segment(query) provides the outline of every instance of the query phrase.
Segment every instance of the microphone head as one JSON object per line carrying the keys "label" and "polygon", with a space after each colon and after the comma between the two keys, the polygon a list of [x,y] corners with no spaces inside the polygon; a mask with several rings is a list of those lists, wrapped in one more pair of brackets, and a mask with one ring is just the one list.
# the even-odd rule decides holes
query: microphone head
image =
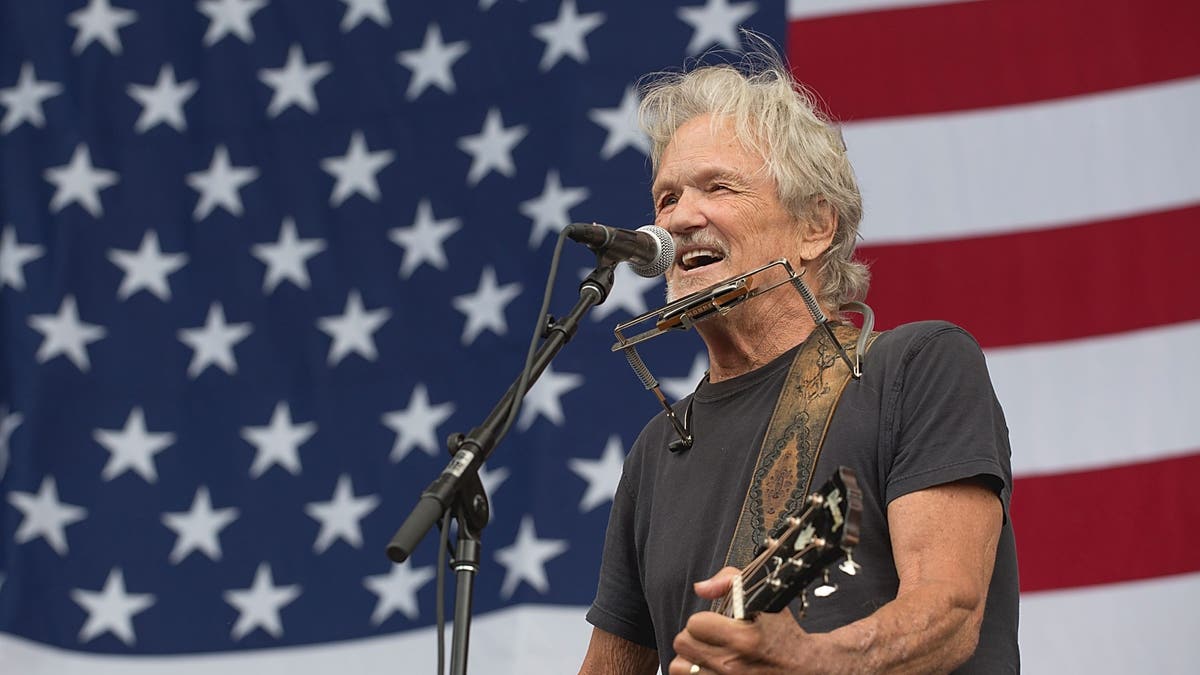
{"label": "microphone head", "polygon": [[655,238],[659,245],[655,258],[643,265],[635,265],[631,263],[631,269],[637,274],[644,277],[655,277],[664,274],[674,262],[675,256],[675,244],[669,232],[662,228],[654,225],[645,225],[636,231],[648,233]]}

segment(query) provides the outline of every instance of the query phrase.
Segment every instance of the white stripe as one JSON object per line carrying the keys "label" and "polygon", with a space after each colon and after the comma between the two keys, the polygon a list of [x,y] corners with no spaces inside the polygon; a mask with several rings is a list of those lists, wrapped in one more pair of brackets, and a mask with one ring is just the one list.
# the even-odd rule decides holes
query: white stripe
{"label": "white stripe", "polygon": [[[188,656],[150,657],[116,656],[68,652],[0,633],[0,672],[25,675],[268,675],[326,675],[330,673],[352,673],[356,675],[389,675],[436,672],[436,632],[429,628],[395,635],[312,646]],[[556,673],[577,672],[592,631],[584,618],[587,607],[557,607],[525,605],[476,617],[472,624],[468,672],[489,673]],[[450,634],[447,630],[446,649],[450,649]]]}
{"label": "white stripe", "polygon": [[788,0],[787,9],[787,19],[794,21],[827,16],[884,10],[900,9],[947,4],[961,4],[965,2],[974,2],[980,0]]}
{"label": "white stripe", "polygon": [[1200,614],[1196,606],[1200,599],[1200,573],[1138,582],[1022,595],[1019,631],[1023,671],[1031,675],[1046,673],[1200,673]]}
{"label": "white stripe", "polygon": [[1109,336],[1021,347],[988,349],[987,358],[996,393],[1003,407],[1010,431],[1014,475],[1067,472],[1153,460],[1200,450],[1200,426],[1195,417],[1200,394],[1200,321]]}
{"label": "white stripe", "polygon": [[845,124],[844,136],[864,194],[866,214],[861,230],[867,245],[991,234],[1091,221],[1200,202],[1200,77],[1050,102],[956,113]]}

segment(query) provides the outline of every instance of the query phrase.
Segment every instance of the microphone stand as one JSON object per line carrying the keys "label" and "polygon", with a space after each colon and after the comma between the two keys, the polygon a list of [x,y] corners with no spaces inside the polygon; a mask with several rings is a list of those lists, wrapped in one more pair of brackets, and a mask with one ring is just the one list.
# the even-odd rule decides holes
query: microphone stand
{"label": "microphone stand", "polygon": [[[394,535],[387,547],[387,555],[394,563],[402,563],[409,557],[419,542],[450,507],[458,526],[457,544],[452,565],[456,574],[456,593],[451,654],[451,675],[465,675],[468,651],[474,578],[479,568],[481,546],[480,537],[489,515],[487,498],[478,475],[478,469],[488,458],[506,430],[505,423],[520,384],[520,375],[482,423],[468,434],[454,433],[448,439],[448,448],[453,457],[445,469],[422,493],[417,504]],[[530,388],[561,349],[576,333],[582,317],[592,308],[605,300],[612,288],[617,261],[599,252],[596,267],[579,286],[579,298],[570,312],[560,320],[552,320],[543,331],[544,339],[530,362],[526,390]]]}

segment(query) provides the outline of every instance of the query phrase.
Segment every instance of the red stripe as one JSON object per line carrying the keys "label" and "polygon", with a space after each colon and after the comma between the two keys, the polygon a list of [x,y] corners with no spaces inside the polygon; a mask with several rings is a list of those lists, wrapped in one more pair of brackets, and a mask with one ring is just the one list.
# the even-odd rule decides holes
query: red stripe
{"label": "red stripe", "polygon": [[881,329],[918,319],[943,318],[964,326],[985,347],[1002,346],[1072,339],[1200,319],[1200,274],[1190,262],[1200,248],[1200,204],[1191,207],[1087,224],[1005,235],[861,248],[858,257],[871,265],[872,281],[867,301],[875,311]]}
{"label": "red stripe", "polygon": [[1200,500],[1195,497],[1196,486],[1200,481],[1200,452],[1179,458],[1084,472],[1016,479],[1010,511],[1017,543],[1022,592],[1104,584],[1200,571]]}
{"label": "red stripe", "polygon": [[1004,0],[930,6],[793,21],[789,25],[788,56],[798,78],[820,94],[837,120],[849,120],[989,107],[1079,95],[1200,74],[1200,3],[1193,0]]}

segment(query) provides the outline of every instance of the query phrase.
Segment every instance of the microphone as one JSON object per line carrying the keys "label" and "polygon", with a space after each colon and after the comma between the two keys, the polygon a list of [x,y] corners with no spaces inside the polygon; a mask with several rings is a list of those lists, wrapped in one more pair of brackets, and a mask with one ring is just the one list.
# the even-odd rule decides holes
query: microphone
{"label": "microphone", "polygon": [[577,242],[584,244],[597,253],[622,262],[628,262],[635,273],[644,277],[653,277],[661,275],[675,262],[675,247],[672,237],[665,229],[650,224],[632,231],[593,223],[572,223],[566,229],[567,236]]}

